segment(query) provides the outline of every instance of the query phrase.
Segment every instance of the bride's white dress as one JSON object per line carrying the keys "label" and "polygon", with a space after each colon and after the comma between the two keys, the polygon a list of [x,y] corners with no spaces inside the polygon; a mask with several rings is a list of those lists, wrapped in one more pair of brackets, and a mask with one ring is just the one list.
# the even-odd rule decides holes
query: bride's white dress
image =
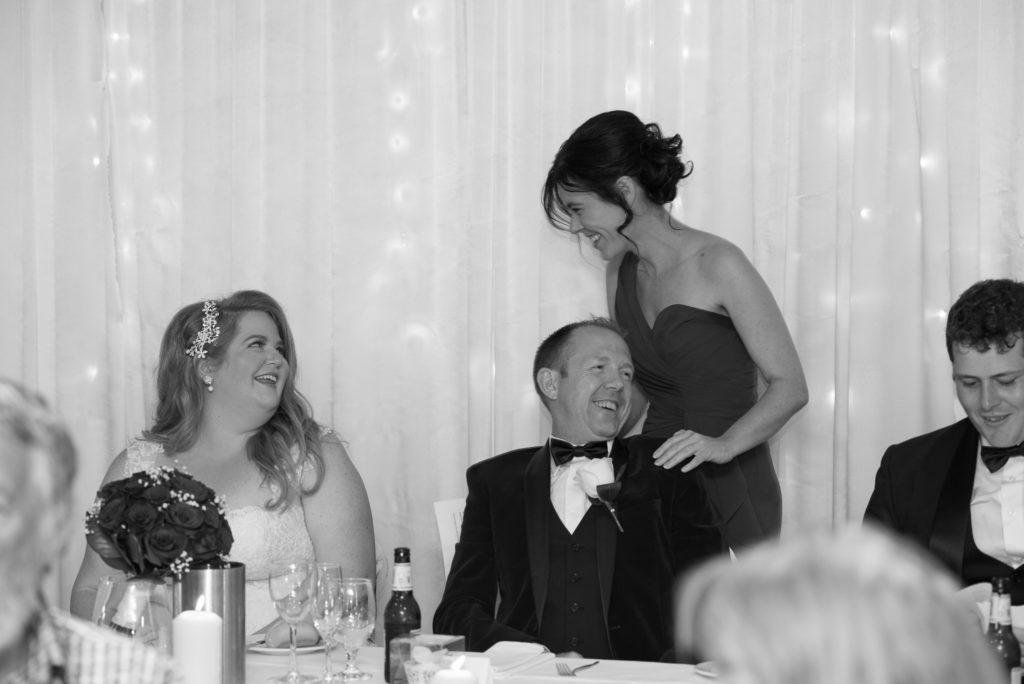
{"label": "bride's white dress", "polygon": [[[305,524],[304,512],[300,499],[284,510],[271,511],[256,505],[231,508],[228,501],[226,516],[235,540],[227,559],[245,564],[246,588],[246,634],[257,631],[279,616],[270,598],[267,579],[271,562],[296,557],[314,559],[313,545]],[[172,462],[166,461],[162,445],[144,440],[132,440],[126,450],[125,476],[159,465],[173,466]]]}

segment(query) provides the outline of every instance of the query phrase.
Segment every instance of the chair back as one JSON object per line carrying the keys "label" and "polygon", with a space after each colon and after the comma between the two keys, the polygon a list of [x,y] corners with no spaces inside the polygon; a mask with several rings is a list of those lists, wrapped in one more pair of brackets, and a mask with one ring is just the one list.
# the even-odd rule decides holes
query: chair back
{"label": "chair back", "polygon": [[443,565],[443,574],[446,579],[449,572],[456,544],[460,538],[465,502],[465,498],[440,500],[434,503],[435,516],[439,534]]}

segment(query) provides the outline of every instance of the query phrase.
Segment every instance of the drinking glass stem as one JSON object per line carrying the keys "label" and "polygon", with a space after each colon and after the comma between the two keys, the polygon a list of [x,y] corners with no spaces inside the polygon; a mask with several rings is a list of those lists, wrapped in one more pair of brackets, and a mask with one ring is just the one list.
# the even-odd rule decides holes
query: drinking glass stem
{"label": "drinking glass stem", "polygon": [[325,656],[326,660],[325,665],[325,681],[333,681],[333,675],[331,659],[331,638],[324,638],[325,652]]}
{"label": "drinking glass stem", "polygon": [[297,625],[291,622],[289,625],[290,649],[290,674],[294,679],[298,673],[297,648]]}
{"label": "drinking glass stem", "polygon": [[359,671],[355,664],[358,647],[352,649],[346,648],[346,666],[345,671],[349,673],[355,673]]}

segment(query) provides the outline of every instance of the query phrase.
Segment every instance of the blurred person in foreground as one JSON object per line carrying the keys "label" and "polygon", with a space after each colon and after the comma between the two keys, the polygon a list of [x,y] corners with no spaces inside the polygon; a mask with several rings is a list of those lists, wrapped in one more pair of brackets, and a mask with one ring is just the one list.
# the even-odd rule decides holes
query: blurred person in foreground
{"label": "blurred person in foreground", "polygon": [[957,586],[950,575],[916,547],[906,545],[889,533],[869,525],[862,528],[850,527],[835,533],[817,532],[779,542],[763,542],[731,564],[727,559],[709,563],[696,570],[681,588],[676,627],[680,649],[698,660],[709,659],[721,682],[740,684],[996,684],[1007,681],[1003,669],[990,650],[975,619],[955,596]]}
{"label": "blurred person in foreground", "polygon": [[65,684],[140,684],[174,682],[171,660],[157,651],[48,607],[42,591],[43,581],[63,550],[69,522],[79,519],[70,512],[70,492],[77,467],[75,450],[63,422],[36,396],[8,380],[0,379],[0,585],[0,683],[11,684],[50,682]]}
{"label": "blurred person in foreground", "polygon": [[545,444],[512,451],[473,465],[467,471],[468,493],[461,532],[442,599],[433,619],[434,632],[465,635],[467,650],[482,651],[500,641],[539,642],[555,653],[633,660],[658,660],[671,648],[672,590],[677,573],[725,548],[699,472],[666,479],[650,458],[660,441],[646,437],[616,440],[631,407],[633,367],[628,348],[615,324],[604,318],[564,325],[539,346],[534,361],[534,385],[551,416],[552,434]]}
{"label": "blurred person in foreground", "polygon": [[1024,283],[1007,279],[979,281],[964,291],[948,312],[945,335],[956,395],[967,417],[953,424],[889,447],[883,455],[864,517],[913,539],[936,556],[965,586],[989,581],[996,576],[1009,576],[1012,604],[1024,603],[1024,437]]}
{"label": "blurred person in foreground", "polygon": [[[278,647],[288,642],[288,625],[279,619],[266,584],[272,561],[296,558],[340,563],[344,577],[375,577],[373,520],[364,484],[336,432],[314,420],[311,407],[296,386],[298,356],[293,336],[282,307],[268,293],[245,289],[224,298],[188,304],[176,313],[165,331],[161,345],[157,379],[158,402],[154,424],[112,461],[103,482],[118,480],[156,465],[184,469],[226,499],[227,517],[235,540],[227,559],[246,564],[246,633],[267,631],[266,644]],[[88,548],[76,579],[71,604],[73,613],[86,618],[92,614],[99,577],[111,571],[95,551]],[[319,638],[310,621],[301,624],[300,644],[315,643]]]}

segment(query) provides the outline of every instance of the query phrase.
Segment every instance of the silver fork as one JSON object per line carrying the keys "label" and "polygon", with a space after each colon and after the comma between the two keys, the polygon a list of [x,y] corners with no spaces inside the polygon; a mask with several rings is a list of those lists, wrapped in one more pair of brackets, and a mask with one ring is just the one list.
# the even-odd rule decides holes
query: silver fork
{"label": "silver fork", "polygon": [[584,664],[572,669],[567,663],[561,662],[556,662],[556,668],[560,676],[574,677],[578,671],[597,665],[600,661],[596,661]]}

